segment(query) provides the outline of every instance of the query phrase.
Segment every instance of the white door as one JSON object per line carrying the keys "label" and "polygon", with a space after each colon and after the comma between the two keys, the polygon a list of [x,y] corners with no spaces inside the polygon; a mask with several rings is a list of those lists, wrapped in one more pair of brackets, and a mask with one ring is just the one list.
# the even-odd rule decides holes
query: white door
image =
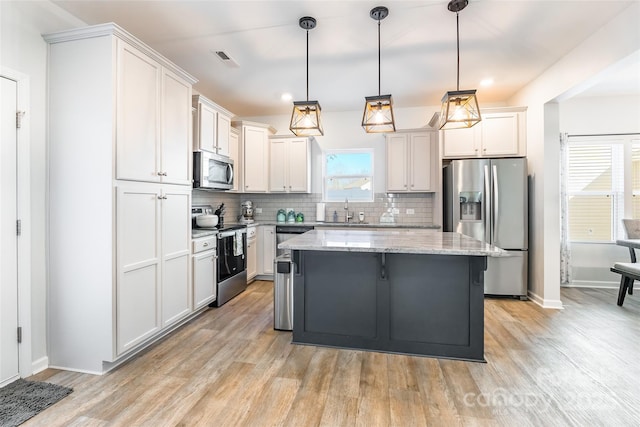
{"label": "white door", "polygon": [[229,118],[219,113],[217,115],[217,154],[225,156],[230,156],[230,134],[231,122]]}
{"label": "white door", "polygon": [[282,139],[270,140],[270,192],[286,192],[287,190],[286,183],[287,185],[286,169],[285,167],[287,154],[286,149],[286,140]]}
{"label": "white door", "polygon": [[159,158],[159,146],[158,141],[160,114],[160,103],[159,99],[161,75],[161,66],[143,53],[123,42],[118,42],[117,105],[116,148],[116,170],[118,179],[157,182],[161,181]]}
{"label": "white door", "polygon": [[159,289],[161,256],[160,255],[160,220],[161,194],[157,185],[145,184],[130,184],[117,187],[117,283],[116,287],[117,337],[117,353],[121,354],[153,335],[160,329],[159,302],[160,298]]}
{"label": "white door", "polygon": [[161,142],[161,164],[162,182],[186,185],[191,185],[191,171],[190,167],[192,156],[191,102],[191,85],[167,70],[163,70],[162,85],[162,118],[161,123],[162,129]]}
{"label": "white door", "polygon": [[403,192],[408,191],[407,178],[407,163],[408,151],[407,153],[408,146],[407,141],[408,135],[404,134],[395,134],[387,137],[386,143],[387,165],[387,191]]}
{"label": "white door", "polygon": [[266,129],[250,127],[244,127],[244,153],[245,157],[244,172],[244,180],[245,192],[253,193],[254,192],[267,192],[268,188],[268,174],[269,154],[267,150],[267,133]]}
{"label": "white door", "polygon": [[164,187],[161,201],[162,207],[162,281],[161,290],[162,302],[162,327],[167,326],[182,318],[191,311],[190,249],[191,239],[191,188]]}
{"label": "white door", "polygon": [[310,190],[309,186],[308,157],[308,146],[306,137],[299,139],[290,139],[288,145],[287,159],[288,169],[288,191],[293,192],[309,192]]}
{"label": "white door", "polygon": [[432,165],[433,161],[432,151],[431,134],[428,133],[424,134],[411,134],[411,142],[410,159],[409,157],[411,175],[408,183],[410,191],[429,191],[433,189],[431,180],[432,176]]}
{"label": "white door", "polygon": [[17,330],[18,324],[17,263],[17,242],[16,223],[17,219],[16,168],[16,153],[17,131],[16,127],[17,97],[17,85],[15,81],[2,77],[0,89],[1,111],[0,181],[0,310],[0,386],[19,377]]}

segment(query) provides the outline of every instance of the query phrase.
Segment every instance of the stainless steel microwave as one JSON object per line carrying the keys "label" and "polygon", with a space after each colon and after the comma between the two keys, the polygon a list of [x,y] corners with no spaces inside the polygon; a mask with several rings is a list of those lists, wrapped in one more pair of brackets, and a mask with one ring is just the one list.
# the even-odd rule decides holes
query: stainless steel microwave
{"label": "stainless steel microwave", "polygon": [[215,190],[227,190],[232,189],[234,180],[234,165],[233,160],[228,157],[206,152],[194,152],[193,159],[193,174],[194,172],[193,187],[195,188]]}

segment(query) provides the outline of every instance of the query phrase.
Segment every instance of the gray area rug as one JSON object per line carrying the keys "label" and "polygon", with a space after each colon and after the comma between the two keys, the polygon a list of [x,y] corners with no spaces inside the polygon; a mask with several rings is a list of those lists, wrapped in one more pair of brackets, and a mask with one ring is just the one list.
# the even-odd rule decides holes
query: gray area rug
{"label": "gray area rug", "polygon": [[70,394],[73,390],[69,388],[44,382],[36,382],[19,379],[14,382],[0,389],[0,427],[11,427],[19,425],[60,400]]}

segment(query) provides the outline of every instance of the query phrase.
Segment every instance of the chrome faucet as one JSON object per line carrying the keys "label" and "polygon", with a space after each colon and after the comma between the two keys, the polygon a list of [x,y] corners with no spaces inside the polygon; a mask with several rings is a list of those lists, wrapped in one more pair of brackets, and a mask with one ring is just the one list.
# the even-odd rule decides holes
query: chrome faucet
{"label": "chrome faucet", "polygon": [[348,210],[348,200],[349,199],[345,198],[345,203],[344,207],[345,213],[345,223],[349,223],[349,220],[353,218],[353,214],[350,214]]}

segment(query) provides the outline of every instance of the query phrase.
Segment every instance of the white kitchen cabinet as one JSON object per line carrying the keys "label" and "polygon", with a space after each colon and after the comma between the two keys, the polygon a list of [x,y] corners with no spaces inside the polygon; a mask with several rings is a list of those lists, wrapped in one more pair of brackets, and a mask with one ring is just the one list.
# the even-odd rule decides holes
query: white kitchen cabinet
{"label": "white kitchen cabinet", "polygon": [[274,263],[276,251],[276,241],[275,226],[269,225],[260,225],[258,232],[258,276],[267,276],[261,278],[265,279],[272,278],[274,273]]}
{"label": "white kitchen cabinet", "polygon": [[242,169],[242,165],[240,160],[239,135],[239,131],[233,127],[230,129],[229,156],[234,162],[234,168],[233,187],[227,191],[233,192],[237,192],[243,188]]}
{"label": "white kitchen cabinet", "polygon": [[443,146],[443,158],[485,157],[515,157],[526,156],[526,108],[516,107],[482,110],[482,121],[478,124],[471,128],[442,130]]}
{"label": "white kitchen cabinet", "polygon": [[242,175],[242,192],[249,193],[267,193],[269,190],[269,142],[268,135],[274,131],[270,126],[253,122],[240,121],[231,123],[239,130],[240,140],[240,159]]}
{"label": "white kitchen cabinet", "polygon": [[193,276],[193,305],[195,311],[207,305],[216,299],[216,292],[217,254],[216,255],[217,235],[194,239],[193,244],[192,266]]}
{"label": "white kitchen cabinet", "polygon": [[191,82],[183,77],[164,67],[151,56],[121,39],[117,39],[116,76],[117,95],[116,100],[116,179],[181,184],[189,184],[191,180],[190,172],[191,146]]}
{"label": "white kitchen cabinet", "polygon": [[192,105],[195,110],[193,118],[193,151],[205,151],[229,157],[230,155],[230,142],[231,118],[234,114],[201,95],[193,95],[192,100]]}
{"label": "white kitchen cabinet", "polygon": [[387,175],[387,192],[432,192],[437,191],[437,180],[436,176],[437,162],[437,132],[427,131],[425,132],[398,132],[386,135]]}
{"label": "white kitchen cabinet", "polygon": [[48,167],[49,210],[48,333],[50,367],[100,374],[109,370],[192,316],[190,244],[191,236],[190,200],[191,194],[191,87],[195,79],[115,24],[105,24],[43,36],[48,43],[49,158]]}
{"label": "white kitchen cabinet", "polygon": [[232,114],[226,115],[219,111],[218,114],[218,137],[217,144],[218,154],[223,155],[228,157],[230,154],[230,140],[231,118]]}
{"label": "white kitchen cabinet", "polygon": [[247,259],[246,257],[247,264],[247,282],[250,282],[254,280],[257,274],[258,258],[258,243],[257,228],[254,224],[254,226],[247,226]]}
{"label": "white kitchen cabinet", "polygon": [[298,193],[310,193],[311,187],[311,181],[310,140],[307,138],[291,137],[272,137],[270,140],[270,161],[269,168],[270,172],[269,191],[273,193],[281,192]]}
{"label": "white kitchen cabinet", "polygon": [[140,183],[125,183],[117,187],[116,205],[117,259],[116,301],[117,353],[122,354],[156,333],[160,329],[172,324],[191,311],[190,273],[189,265],[190,251],[190,216],[189,211],[191,196],[188,188]]}

